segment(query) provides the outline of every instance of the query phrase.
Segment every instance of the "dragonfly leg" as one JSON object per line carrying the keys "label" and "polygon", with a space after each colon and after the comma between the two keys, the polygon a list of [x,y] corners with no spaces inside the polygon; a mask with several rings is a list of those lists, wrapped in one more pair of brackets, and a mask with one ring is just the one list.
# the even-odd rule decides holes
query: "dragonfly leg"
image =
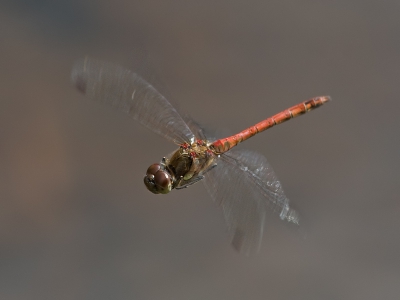
{"label": "dragonfly leg", "polygon": [[201,174],[203,175],[207,173],[213,169],[217,166],[217,163],[215,163],[212,165]]}
{"label": "dragonfly leg", "polygon": [[188,180],[182,185],[179,185],[182,183],[183,179],[183,177],[180,178],[177,184],[175,189],[181,189],[186,188],[191,185],[200,181],[205,178],[204,174],[205,174],[216,167],[217,165],[216,163],[212,165],[202,173],[203,174],[195,177],[193,177]]}
{"label": "dragonfly leg", "polygon": [[196,177],[193,177],[189,180],[184,183],[185,184],[180,186],[180,184],[183,178],[181,178],[181,179],[178,183],[177,187],[174,189],[178,189],[177,190],[189,187],[189,186],[194,184],[198,182],[203,179],[204,179],[204,176],[200,175]]}

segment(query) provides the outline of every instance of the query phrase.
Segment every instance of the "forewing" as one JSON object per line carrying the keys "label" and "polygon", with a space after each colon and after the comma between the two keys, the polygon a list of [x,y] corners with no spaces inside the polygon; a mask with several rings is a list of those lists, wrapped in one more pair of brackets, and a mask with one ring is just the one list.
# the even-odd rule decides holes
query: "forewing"
{"label": "forewing", "polygon": [[282,187],[273,170],[267,161],[265,157],[253,151],[232,149],[221,157],[217,162],[217,167],[207,173],[203,181],[212,198],[223,208],[224,216],[227,222],[229,230],[232,236],[232,244],[238,251],[249,253],[258,251],[261,243],[263,232],[265,215],[267,210],[271,209],[276,212],[280,213],[281,218],[298,224],[298,216],[296,212],[289,208],[289,202],[284,193]]}
{"label": "forewing", "polygon": [[88,58],[76,62],[72,72],[72,80],[78,89],[92,99],[101,102],[108,104],[126,112],[130,116],[153,131],[176,143],[192,142],[194,139],[194,135],[174,107],[151,85],[136,74],[126,69],[113,64]]}
{"label": "forewing", "polygon": [[206,129],[190,116],[188,115],[184,115],[183,118],[186,123],[195,136],[196,139],[206,140],[210,142],[215,140],[214,135],[215,134],[211,134],[210,130]]}

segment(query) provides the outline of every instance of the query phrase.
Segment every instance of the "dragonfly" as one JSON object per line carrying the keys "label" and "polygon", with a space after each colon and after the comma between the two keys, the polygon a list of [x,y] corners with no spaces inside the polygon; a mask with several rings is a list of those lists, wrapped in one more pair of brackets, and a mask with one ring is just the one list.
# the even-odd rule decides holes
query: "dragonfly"
{"label": "dragonfly", "polygon": [[289,206],[289,200],[285,195],[281,184],[272,168],[264,156],[254,151],[234,148],[238,144],[263,131],[319,107],[330,100],[329,96],[316,97],[300,103],[268,118],[234,135],[220,139],[211,138],[199,124],[189,117],[179,114],[166,98],[151,85],[134,72],[114,64],[86,57],[75,63],[72,72],[72,80],[77,89],[91,99],[117,108],[123,111],[149,129],[177,145],[178,149],[171,154],[162,158],[160,162],[150,165],[144,176],[144,183],[148,190],[155,194],[166,194],[172,191],[186,188],[201,181],[211,197],[222,208],[233,246],[237,250],[248,254],[260,250],[267,211],[277,212],[282,220],[297,224],[299,223],[299,214]]}

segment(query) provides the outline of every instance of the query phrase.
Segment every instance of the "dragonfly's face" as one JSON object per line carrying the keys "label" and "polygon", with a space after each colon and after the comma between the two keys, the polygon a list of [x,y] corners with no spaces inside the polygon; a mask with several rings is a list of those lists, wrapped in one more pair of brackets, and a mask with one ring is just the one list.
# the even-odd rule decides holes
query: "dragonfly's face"
{"label": "dragonfly's face", "polygon": [[172,178],[168,171],[164,167],[157,163],[151,165],[148,169],[144,178],[144,183],[149,191],[156,194],[165,194],[170,192],[172,188]]}

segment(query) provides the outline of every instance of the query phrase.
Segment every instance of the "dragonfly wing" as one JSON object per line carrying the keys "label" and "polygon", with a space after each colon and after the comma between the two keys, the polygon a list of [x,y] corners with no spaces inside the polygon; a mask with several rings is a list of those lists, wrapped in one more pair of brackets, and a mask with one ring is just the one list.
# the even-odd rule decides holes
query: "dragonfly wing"
{"label": "dragonfly wing", "polygon": [[191,116],[187,115],[184,115],[183,118],[186,123],[195,136],[196,139],[207,140],[211,140],[210,136],[198,122],[194,120]]}
{"label": "dragonfly wing", "polygon": [[271,209],[279,213],[281,218],[298,224],[298,216],[296,212],[289,208],[289,202],[284,193],[282,187],[273,170],[267,161],[265,157],[253,151],[232,149],[221,157],[217,162],[217,167],[207,173],[203,181],[207,190],[213,199],[223,208],[224,216],[227,222],[229,231],[232,236],[232,244],[238,250],[245,253],[258,252],[262,239],[266,210]]}
{"label": "dragonfly wing", "polygon": [[166,98],[159,93],[155,88],[136,74],[122,67],[109,63],[88,58],[77,61],[72,72],[72,80],[78,89],[92,99],[108,104],[124,111],[130,116],[153,131],[176,143],[193,142],[194,136],[190,129],[179,114]]}

